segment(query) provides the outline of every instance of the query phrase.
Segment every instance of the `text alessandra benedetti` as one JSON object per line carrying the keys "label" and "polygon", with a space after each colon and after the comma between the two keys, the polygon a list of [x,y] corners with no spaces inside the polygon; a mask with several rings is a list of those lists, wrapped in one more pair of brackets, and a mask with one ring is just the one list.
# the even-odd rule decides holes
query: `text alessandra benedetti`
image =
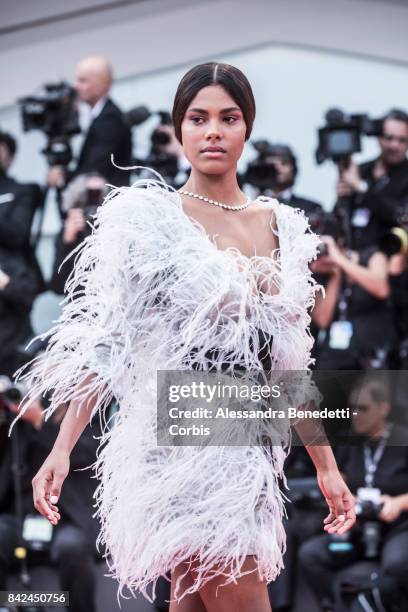
{"label": "text alessandra benedetti", "polygon": [[283,419],[287,418],[292,419],[346,419],[350,418],[350,408],[330,410],[326,408],[310,410],[290,407],[285,410],[268,409],[264,410],[233,410],[226,407],[220,407],[216,410],[212,410],[207,408],[196,408],[191,410],[179,409],[173,406],[169,411],[170,418],[175,419]]}

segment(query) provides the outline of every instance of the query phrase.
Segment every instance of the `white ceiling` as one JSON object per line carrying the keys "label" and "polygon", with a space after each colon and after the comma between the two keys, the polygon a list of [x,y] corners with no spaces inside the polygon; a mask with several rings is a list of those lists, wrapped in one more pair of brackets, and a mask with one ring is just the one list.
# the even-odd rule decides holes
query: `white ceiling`
{"label": "white ceiling", "polygon": [[111,59],[118,79],[190,64],[201,60],[222,58],[226,53],[272,44],[293,46],[352,55],[408,65],[408,39],[406,31],[408,20],[408,0],[250,0],[131,0],[14,0],[0,0],[0,73],[6,76],[7,86],[0,89],[0,106],[13,103],[17,97],[25,95],[41,83],[63,78],[71,79],[74,65],[81,56],[91,53],[103,53]]}
{"label": "white ceiling", "polygon": [[94,13],[112,7],[119,7],[128,4],[133,4],[141,2],[143,0],[129,0],[129,2],[124,2],[121,0],[69,0],[69,2],[57,2],[54,0],[41,0],[20,2],[16,2],[12,0],[2,0],[1,4],[2,12],[0,31],[10,28],[15,27],[23,26],[27,27],[34,26],[44,20],[50,21],[59,19],[61,20],[78,15],[89,13]]}

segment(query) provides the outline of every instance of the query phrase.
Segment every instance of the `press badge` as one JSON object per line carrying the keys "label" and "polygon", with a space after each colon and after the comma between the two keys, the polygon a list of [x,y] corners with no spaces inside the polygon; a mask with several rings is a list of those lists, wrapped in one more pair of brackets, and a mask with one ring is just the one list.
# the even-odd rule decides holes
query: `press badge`
{"label": "press badge", "polygon": [[381,489],[374,487],[361,487],[357,489],[357,495],[358,501],[363,502],[370,502],[374,504],[379,505],[381,496]]}
{"label": "press badge", "polygon": [[330,330],[329,343],[329,347],[332,349],[344,350],[348,348],[350,344],[351,339],[353,332],[352,323],[349,321],[336,321],[331,324]]}
{"label": "press badge", "polygon": [[371,212],[369,208],[356,208],[353,212],[351,218],[351,223],[353,227],[363,228],[367,226],[370,220]]}

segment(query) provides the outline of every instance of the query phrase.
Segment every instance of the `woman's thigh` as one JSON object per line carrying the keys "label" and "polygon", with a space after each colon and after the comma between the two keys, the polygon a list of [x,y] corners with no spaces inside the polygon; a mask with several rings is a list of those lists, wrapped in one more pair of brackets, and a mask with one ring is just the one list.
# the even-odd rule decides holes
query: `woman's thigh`
{"label": "woman's thigh", "polygon": [[225,581],[225,577],[221,576],[216,577],[204,585],[199,591],[202,600],[208,612],[231,612],[231,610],[239,610],[239,612],[271,612],[271,608],[269,598],[266,582],[260,580],[258,574],[256,561],[253,556],[247,556],[242,569],[245,571],[256,570],[239,578],[236,583],[231,583],[227,585],[221,586]]}
{"label": "woman's thigh", "polygon": [[174,596],[177,580],[182,576],[181,582],[178,586],[177,592],[180,593],[192,586],[194,581],[189,571],[190,564],[186,563],[180,563],[171,574],[171,600],[169,612],[208,612],[198,592],[194,593],[195,594],[185,596],[179,603],[174,600]]}

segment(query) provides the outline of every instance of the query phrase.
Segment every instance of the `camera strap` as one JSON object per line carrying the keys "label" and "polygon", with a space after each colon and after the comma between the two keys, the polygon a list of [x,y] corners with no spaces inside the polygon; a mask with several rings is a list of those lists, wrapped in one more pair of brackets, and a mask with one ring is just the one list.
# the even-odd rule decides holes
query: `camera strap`
{"label": "camera strap", "polygon": [[374,477],[385,450],[386,445],[391,433],[392,424],[388,423],[374,454],[367,442],[363,447],[364,452],[365,482],[365,487],[373,487]]}
{"label": "camera strap", "polygon": [[340,293],[338,303],[338,321],[344,321],[348,320],[349,299],[352,293],[352,288],[351,284],[344,280],[341,292]]}

